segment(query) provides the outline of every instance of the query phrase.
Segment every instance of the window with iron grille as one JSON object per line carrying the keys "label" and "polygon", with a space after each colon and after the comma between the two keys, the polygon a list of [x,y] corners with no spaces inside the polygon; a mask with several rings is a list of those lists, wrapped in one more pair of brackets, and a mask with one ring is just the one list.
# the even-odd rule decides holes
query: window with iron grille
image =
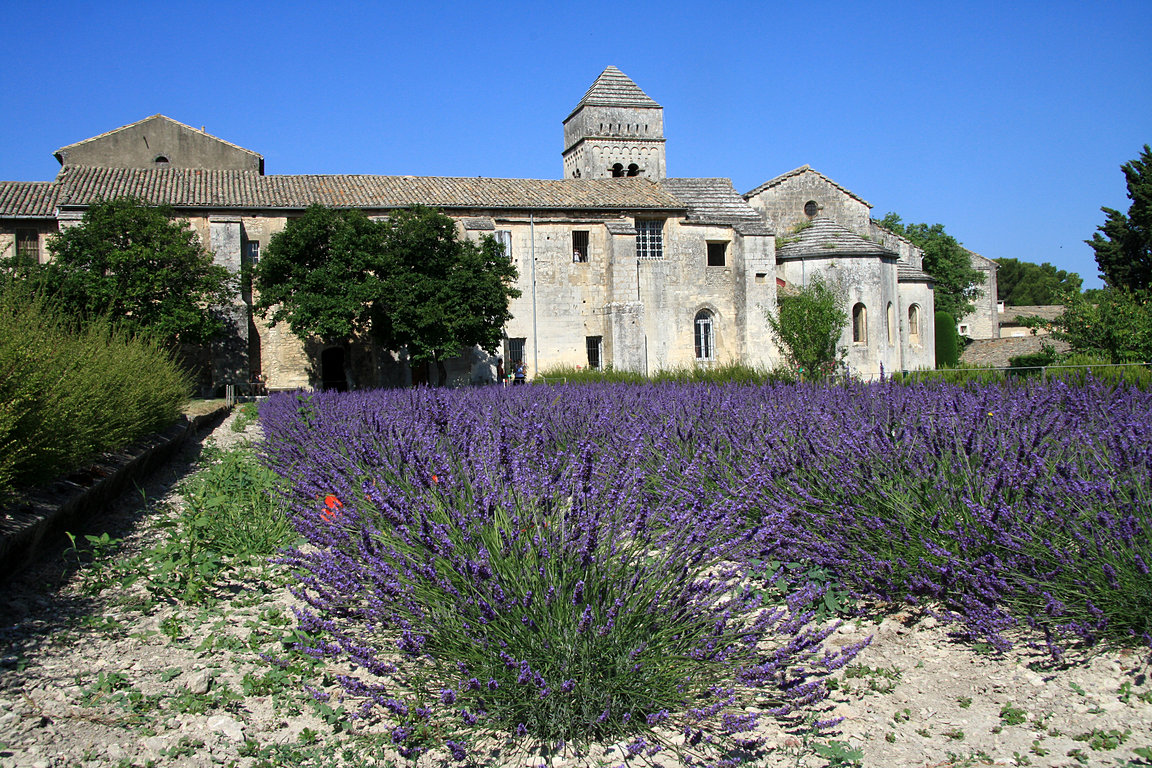
{"label": "window with iron grille", "polygon": [[722,267],[726,266],[726,243],[722,242],[707,242],[707,265],[711,267],[715,266]]}
{"label": "window with iron grille", "polygon": [[505,354],[504,358],[506,371],[511,371],[516,364],[524,361],[526,338],[505,338],[504,347]]}
{"label": "window with iron grille", "polygon": [[585,230],[575,230],[572,232],[573,246],[573,263],[586,263],[588,260],[588,254],[589,232]]}
{"label": "window with iron grille", "polygon": [[694,339],[695,343],[695,356],[697,360],[706,361],[715,359],[715,345],[714,341],[713,314],[707,310],[701,310],[695,317],[694,323],[695,327]]}
{"label": "window with iron grille", "polygon": [[33,229],[16,229],[16,254],[19,261],[26,263],[39,263],[39,234],[37,230]]}
{"label": "window with iron grille", "polygon": [[602,336],[587,336],[586,343],[588,366],[591,369],[599,370],[602,366]]}
{"label": "window with iron grille", "polygon": [[638,259],[663,259],[663,249],[662,232],[663,220],[650,220],[638,219],[635,224],[637,233],[636,246],[636,251]]}
{"label": "window with iron grille", "polygon": [[511,261],[513,260],[512,243],[512,234],[510,230],[495,230],[493,234],[494,239],[504,247],[504,255]]}

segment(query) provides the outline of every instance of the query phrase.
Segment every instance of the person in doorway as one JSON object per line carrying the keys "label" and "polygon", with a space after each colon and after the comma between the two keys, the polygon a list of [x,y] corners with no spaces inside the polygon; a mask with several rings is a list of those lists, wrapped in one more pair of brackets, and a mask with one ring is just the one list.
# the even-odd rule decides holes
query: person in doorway
{"label": "person in doorway", "polygon": [[523,385],[526,381],[526,366],[523,361],[517,361],[513,370],[513,385]]}
{"label": "person in doorway", "polygon": [[504,365],[502,357],[497,357],[496,364],[496,382],[501,386],[506,386],[506,377]]}

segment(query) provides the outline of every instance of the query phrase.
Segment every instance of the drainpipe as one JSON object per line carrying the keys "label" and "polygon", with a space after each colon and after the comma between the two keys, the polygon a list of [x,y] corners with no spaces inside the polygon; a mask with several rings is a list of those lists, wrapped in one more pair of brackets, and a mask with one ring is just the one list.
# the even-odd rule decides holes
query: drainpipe
{"label": "drainpipe", "polygon": [[531,270],[532,288],[533,345],[533,373],[535,377],[539,372],[538,359],[538,332],[537,309],[536,282],[535,236],[534,233],[534,213],[530,211],[530,253],[532,266]]}

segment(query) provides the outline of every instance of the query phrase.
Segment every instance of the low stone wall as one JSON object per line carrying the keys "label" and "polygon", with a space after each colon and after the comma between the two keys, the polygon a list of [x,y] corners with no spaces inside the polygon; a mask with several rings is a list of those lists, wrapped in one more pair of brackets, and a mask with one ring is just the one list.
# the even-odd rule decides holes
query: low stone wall
{"label": "low stone wall", "polygon": [[121,451],[104,454],[93,464],[45,486],[27,492],[11,507],[0,513],[0,582],[25,567],[36,558],[42,546],[65,531],[82,527],[83,521],[117,498],[134,483],[143,484],[143,479],[163,465],[197,431],[217,424],[228,414],[229,406],[223,405],[213,411],[190,418],[184,417],[165,431],[149,437]]}

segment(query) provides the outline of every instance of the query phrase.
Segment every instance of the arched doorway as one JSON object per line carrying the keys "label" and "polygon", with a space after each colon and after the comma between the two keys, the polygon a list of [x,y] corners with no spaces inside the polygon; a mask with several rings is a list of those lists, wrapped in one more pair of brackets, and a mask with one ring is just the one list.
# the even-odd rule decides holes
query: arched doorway
{"label": "arched doorway", "polygon": [[321,354],[321,369],[322,389],[326,390],[347,391],[348,387],[345,369],[345,350],[340,346],[326,348]]}

